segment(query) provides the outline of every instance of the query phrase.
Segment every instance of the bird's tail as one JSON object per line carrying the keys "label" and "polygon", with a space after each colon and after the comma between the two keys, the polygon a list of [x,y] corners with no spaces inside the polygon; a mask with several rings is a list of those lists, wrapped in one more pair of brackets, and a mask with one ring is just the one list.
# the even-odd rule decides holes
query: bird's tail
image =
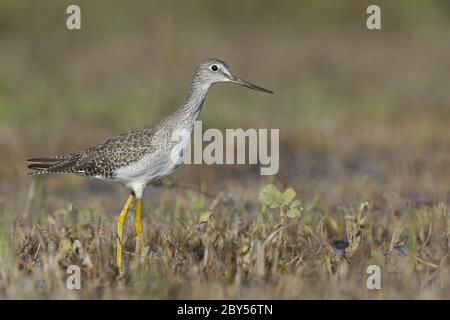
{"label": "bird's tail", "polygon": [[38,158],[34,158],[26,160],[28,165],[27,167],[32,170],[27,174],[32,175],[36,175],[52,173],[69,173],[73,171],[73,168],[79,158],[78,154],[69,154],[71,155],[57,156]]}

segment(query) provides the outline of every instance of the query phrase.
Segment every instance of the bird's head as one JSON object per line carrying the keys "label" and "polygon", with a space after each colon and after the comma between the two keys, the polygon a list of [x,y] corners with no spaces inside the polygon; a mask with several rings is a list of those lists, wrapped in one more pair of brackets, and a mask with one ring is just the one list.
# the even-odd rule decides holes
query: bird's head
{"label": "bird's head", "polygon": [[212,85],[213,84],[223,82],[229,82],[237,84],[251,89],[268,93],[274,93],[267,89],[260,87],[248,82],[241,79],[233,75],[232,74],[228,65],[224,62],[218,59],[208,59],[203,62],[199,64],[196,70],[195,75],[195,80],[201,83]]}

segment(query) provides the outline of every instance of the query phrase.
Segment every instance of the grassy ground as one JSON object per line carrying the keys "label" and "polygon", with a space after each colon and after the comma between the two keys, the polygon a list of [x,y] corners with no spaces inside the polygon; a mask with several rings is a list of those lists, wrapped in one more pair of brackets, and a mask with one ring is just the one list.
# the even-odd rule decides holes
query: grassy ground
{"label": "grassy ground", "polygon": [[[319,200],[305,204],[300,218],[281,217],[278,209],[262,209],[258,203],[230,198],[225,192],[214,199],[193,194],[164,191],[158,204],[144,218],[145,242],[148,250],[145,258],[139,259],[134,255],[135,241],[132,222],[128,223],[125,242],[126,254],[126,271],[124,277],[118,277],[114,267],[115,230],[113,216],[105,213],[104,206],[94,204],[62,207],[50,212],[43,208],[31,219],[17,218],[2,223],[2,295],[7,298],[162,298],[380,298],[448,298],[449,287],[448,238],[448,207],[444,204],[429,205],[397,204],[391,199],[380,199],[373,205],[356,204],[325,209]],[[82,291],[71,291],[66,288],[66,269],[71,263],[82,267]],[[374,264],[380,266],[382,273],[382,289],[371,291],[366,288],[366,267]]]}
{"label": "grassy ground", "polygon": [[[2,40],[0,79],[0,298],[193,298],[450,298],[450,218],[449,214],[450,186],[450,97],[447,86],[450,67],[450,45],[442,40],[449,36],[447,1],[415,1],[382,2],[383,31],[369,33],[364,24],[366,3],[352,0],[341,6],[331,1],[268,3],[200,2],[190,8],[133,0],[126,7],[119,2],[80,2],[83,12],[83,30],[77,33],[65,30],[65,2],[43,0],[39,5],[7,0],[0,7],[0,35]],[[149,188],[145,194],[143,219],[146,256],[140,259],[135,256],[134,220],[130,213],[125,230],[125,274],[119,277],[114,268],[116,217],[128,194],[122,187],[71,176],[27,177],[24,162],[29,157],[77,151],[128,129],[152,123],[173,111],[183,100],[195,64],[209,55],[224,59],[239,76],[276,91],[276,95],[261,95],[228,85],[213,87],[201,116],[205,128],[280,128],[280,174],[262,178],[256,166],[182,166],[173,176],[177,186]],[[302,209],[297,217],[286,216],[288,203],[272,205],[260,192],[272,184],[281,191],[291,188]],[[82,267],[82,290],[67,290],[67,267],[73,263]],[[377,264],[382,271],[382,290],[367,290],[367,266]]]}

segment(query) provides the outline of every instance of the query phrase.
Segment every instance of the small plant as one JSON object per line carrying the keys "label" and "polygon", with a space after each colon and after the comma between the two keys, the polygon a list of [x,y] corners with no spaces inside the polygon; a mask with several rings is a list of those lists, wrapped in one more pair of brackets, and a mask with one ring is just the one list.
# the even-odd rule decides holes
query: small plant
{"label": "small plant", "polygon": [[214,213],[211,211],[207,211],[200,214],[200,215],[198,219],[198,223],[202,224],[205,223],[212,223],[212,221],[211,219]]}
{"label": "small plant", "polygon": [[296,192],[292,188],[288,188],[282,192],[273,184],[266,185],[261,191],[259,198],[261,203],[271,209],[279,209],[280,216],[282,223],[286,216],[290,218],[300,218],[302,214],[303,210],[300,200],[295,200]]}
{"label": "small plant", "polygon": [[352,257],[352,256],[360,246],[364,229],[366,228],[367,220],[370,209],[368,202],[362,202],[357,213],[358,214],[348,214],[345,216],[346,224],[346,236],[348,240],[349,245],[346,249],[348,259]]}

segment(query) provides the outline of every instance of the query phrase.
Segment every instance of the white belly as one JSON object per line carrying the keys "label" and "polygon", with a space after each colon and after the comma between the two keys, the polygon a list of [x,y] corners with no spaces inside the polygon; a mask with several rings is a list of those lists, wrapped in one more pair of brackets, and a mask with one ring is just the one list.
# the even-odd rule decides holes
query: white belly
{"label": "white belly", "polygon": [[137,197],[140,198],[145,187],[149,182],[156,181],[172,173],[179,165],[169,156],[164,156],[155,159],[148,156],[134,163],[116,170],[114,180],[123,184],[135,192]]}
{"label": "white belly", "polygon": [[[140,160],[129,165],[118,169],[114,173],[114,180],[123,184],[135,192],[136,196],[140,198],[146,185],[152,181],[156,181],[170,174],[182,163],[184,152],[188,146],[190,141],[190,134],[182,139],[182,141],[174,142],[171,140],[167,140],[166,136],[159,139],[157,136],[153,142],[157,145],[162,145],[158,153],[151,153]],[[180,128],[186,130],[190,133],[192,132],[192,125],[187,129]]]}

